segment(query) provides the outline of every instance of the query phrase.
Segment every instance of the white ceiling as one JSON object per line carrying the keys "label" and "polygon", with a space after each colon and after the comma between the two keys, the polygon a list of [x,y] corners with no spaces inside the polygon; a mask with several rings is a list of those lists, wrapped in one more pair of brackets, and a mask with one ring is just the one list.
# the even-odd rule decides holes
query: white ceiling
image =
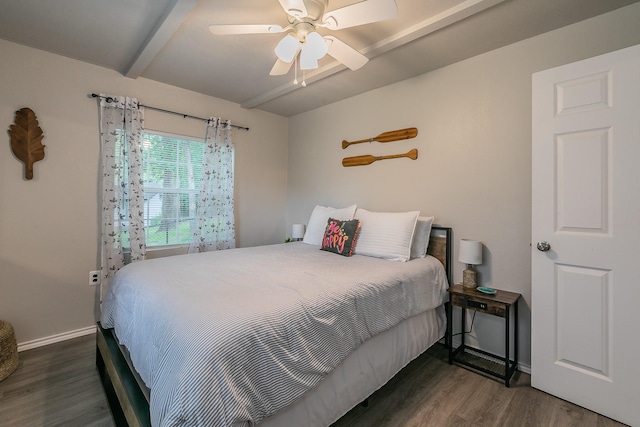
{"label": "white ceiling", "polygon": [[[115,70],[130,78],[143,77],[238,103],[247,108],[256,108],[286,116],[306,111],[451,64],[460,60],[607,12],[640,0],[396,0],[399,15],[391,20],[335,31],[319,29],[320,34],[333,34],[371,59],[362,69],[351,71],[328,56],[321,60],[319,69],[307,74],[308,87],[293,84],[293,70],[286,76],[270,76],[269,72],[275,61],[274,48],[284,34],[213,36],[207,27],[212,24],[287,24],[286,15],[277,0],[0,0],[0,38],[30,46]],[[331,10],[355,3],[359,0],[331,0],[328,5]]]}

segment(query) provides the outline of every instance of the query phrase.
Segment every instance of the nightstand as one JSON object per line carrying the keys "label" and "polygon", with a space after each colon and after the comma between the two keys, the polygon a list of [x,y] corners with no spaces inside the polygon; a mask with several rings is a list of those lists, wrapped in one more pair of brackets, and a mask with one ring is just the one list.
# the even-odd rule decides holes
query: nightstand
{"label": "nightstand", "polygon": [[[448,291],[450,295],[450,306],[447,312],[447,339],[449,350],[449,364],[456,362],[504,380],[505,386],[509,387],[510,380],[516,368],[518,359],[518,304],[521,294],[512,292],[499,290],[494,294],[486,294],[474,289],[465,288],[459,284],[450,287]],[[476,353],[480,355],[475,361],[464,357],[466,348],[465,339],[466,313],[467,309],[500,317],[505,318],[505,356],[501,357],[479,349],[468,348],[468,353]],[[453,337],[452,318],[453,306],[461,307],[461,343],[457,348],[453,348]],[[514,359],[510,361],[510,313],[512,306],[514,314]],[[499,369],[491,369],[490,364],[479,364],[477,360],[482,360],[483,355],[500,361],[503,366]]]}

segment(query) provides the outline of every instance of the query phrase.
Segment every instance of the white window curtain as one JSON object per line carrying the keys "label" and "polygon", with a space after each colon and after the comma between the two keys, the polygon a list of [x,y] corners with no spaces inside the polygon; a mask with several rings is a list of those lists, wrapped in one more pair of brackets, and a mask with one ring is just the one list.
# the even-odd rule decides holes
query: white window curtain
{"label": "white window curtain", "polygon": [[217,118],[210,118],[207,124],[205,143],[205,154],[196,217],[196,224],[188,251],[190,253],[235,248],[234,191],[234,148],[231,136],[231,123]]}
{"label": "white window curtain", "polygon": [[113,276],[125,263],[145,259],[146,249],[144,223],[144,200],[142,174],[142,133],[144,112],[135,98],[100,95],[100,106],[99,110],[102,172],[102,203],[101,294],[104,295]]}

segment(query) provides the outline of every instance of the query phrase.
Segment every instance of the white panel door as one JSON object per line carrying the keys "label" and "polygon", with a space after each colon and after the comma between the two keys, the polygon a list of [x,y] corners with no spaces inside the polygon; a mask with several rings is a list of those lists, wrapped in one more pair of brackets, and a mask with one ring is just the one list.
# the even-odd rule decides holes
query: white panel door
{"label": "white panel door", "polygon": [[609,417],[634,426],[640,426],[640,45],[601,56],[533,74],[532,178],[532,386]]}

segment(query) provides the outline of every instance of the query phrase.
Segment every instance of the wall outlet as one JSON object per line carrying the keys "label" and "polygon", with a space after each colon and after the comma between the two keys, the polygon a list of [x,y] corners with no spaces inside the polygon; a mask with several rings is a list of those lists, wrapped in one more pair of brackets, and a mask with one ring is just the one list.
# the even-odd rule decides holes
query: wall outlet
{"label": "wall outlet", "polygon": [[100,271],[90,271],[89,276],[89,284],[90,286],[94,286],[100,284]]}

